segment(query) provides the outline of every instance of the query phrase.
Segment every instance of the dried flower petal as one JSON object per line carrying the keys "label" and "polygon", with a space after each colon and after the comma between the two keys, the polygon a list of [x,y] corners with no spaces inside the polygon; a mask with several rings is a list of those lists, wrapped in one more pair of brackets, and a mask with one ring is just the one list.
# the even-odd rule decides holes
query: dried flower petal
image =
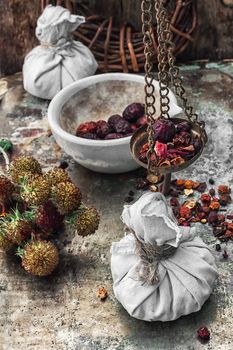
{"label": "dried flower petal", "polygon": [[206,341],[210,339],[210,333],[207,327],[205,326],[200,327],[197,331],[198,337],[201,338],[201,339]]}
{"label": "dried flower petal", "polygon": [[163,158],[163,159],[167,157],[167,145],[163,143],[161,143],[158,141],[156,141],[155,145],[155,149],[154,147],[156,154],[159,156],[157,157]]}
{"label": "dried flower petal", "polygon": [[190,209],[194,209],[195,208],[197,203],[195,199],[194,199],[187,201],[182,205],[189,208]]}
{"label": "dried flower petal", "polygon": [[194,191],[192,190],[194,189],[184,189],[184,193],[187,197],[188,196],[192,195]]}
{"label": "dried flower petal", "polygon": [[191,180],[186,180],[184,186],[185,184],[185,188],[188,189],[192,189],[193,185],[193,181]]}
{"label": "dried flower petal", "polygon": [[220,206],[220,203],[217,201],[212,201],[209,206],[210,209],[213,210],[219,210]]}

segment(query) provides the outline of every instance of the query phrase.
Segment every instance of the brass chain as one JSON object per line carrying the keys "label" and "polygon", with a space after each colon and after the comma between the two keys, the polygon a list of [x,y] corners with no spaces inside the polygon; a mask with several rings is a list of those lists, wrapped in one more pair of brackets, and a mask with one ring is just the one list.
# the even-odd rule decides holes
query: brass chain
{"label": "brass chain", "polygon": [[172,39],[169,30],[169,24],[166,20],[166,13],[162,7],[162,3],[160,1],[156,1],[155,5],[157,25],[158,51],[157,55],[158,61],[158,79],[159,83],[160,103],[160,118],[170,118],[169,113],[170,108],[169,89],[169,69],[167,53],[168,51],[168,42]]}
{"label": "brass chain", "polygon": [[[167,70],[167,79],[164,83],[168,88],[169,80],[169,75],[174,86],[176,95],[179,96],[182,101],[184,111],[188,119],[192,122],[197,122],[198,115],[193,112],[193,107],[189,105],[187,99],[186,92],[183,86],[183,82],[180,73],[179,68],[175,64],[175,58],[174,53],[175,45],[172,40],[173,36],[172,32],[170,28],[170,23],[168,17],[168,12],[165,6],[166,0],[156,0],[155,11],[156,11],[157,25],[158,42],[162,47],[162,51],[160,51],[160,45],[158,48],[158,57],[159,65],[158,63],[159,72],[158,76],[160,82],[160,71]],[[198,122],[203,128],[205,123],[203,121]],[[169,104],[169,98],[163,102],[165,104]],[[161,102],[161,114],[163,117],[162,111],[163,105]],[[166,108],[169,110],[169,107]],[[163,78],[165,79],[165,75]],[[161,97],[161,91],[160,94]]]}
{"label": "brass chain", "polygon": [[142,16],[142,28],[144,48],[145,62],[144,68],[145,70],[145,112],[148,126],[147,130],[148,134],[148,140],[149,148],[147,152],[148,170],[149,174],[152,170],[151,154],[155,154],[156,159],[158,158],[154,151],[154,145],[153,130],[152,126],[155,121],[156,108],[155,107],[155,93],[153,69],[153,56],[154,52],[153,47],[153,35],[152,22],[153,18],[152,15],[152,11],[154,3],[154,0],[142,0],[141,6]]}

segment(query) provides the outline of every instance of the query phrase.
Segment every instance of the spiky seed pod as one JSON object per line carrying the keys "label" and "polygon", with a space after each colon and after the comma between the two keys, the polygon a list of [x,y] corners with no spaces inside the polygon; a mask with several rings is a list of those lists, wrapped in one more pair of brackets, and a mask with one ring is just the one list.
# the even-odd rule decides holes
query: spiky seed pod
{"label": "spiky seed pod", "polygon": [[78,214],[75,226],[76,226],[77,232],[80,236],[85,236],[90,235],[95,233],[99,226],[100,218],[98,211],[94,208],[87,208],[80,210]]}
{"label": "spiky seed pod", "polygon": [[42,171],[41,166],[38,161],[34,158],[30,156],[23,156],[16,159],[11,163],[10,170],[10,174],[12,181],[16,183],[20,183],[22,178],[31,174],[42,174]]}
{"label": "spiky seed pod", "polygon": [[77,209],[78,209],[81,203],[82,195],[80,189],[70,182],[63,182],[53,187],[52,196],[53,194],[53,199],[60,213],[64,215],[68,214]]}
{"label": "spiky seed pod", "polygon": [[33,177],[23,185],[21,193],[21,196],[26,203],[30,206],[35,206],[44,204],[48,199],[50,195],[51,189],[50,183],[49,183],[42,174],[38,176]]}
{"label": "spiky seed pod", "polygon": [[56,167],[46,173],[45,174],[46,179],[50,182],[51,186],[57,185],[58,184],[62,182],[64,182],[71,181],[69,176],[68,172],[61,168],[58,168]]}
{"label": "spiky seed pod", "polygon": [[40,240],[36,240],[29,243],[25,246],[24,252],[22,258],[22,265],[25,270],[29,273],[36,276],[46,276],[51,274],[57,266],[59,262],[59,253],[57,247],[53,243],[49,241]]}
{"label": "spiky seed pod", "polygon": [[36,224],[44,231],[50,233],[50,232],[54,232],[58,230],[62,227],[64,220],[64,215],[61,215],[51,201],[48,201],[48,202],[38,208],[36,215]]}
{"label": "spiky seed pod", "polygon": [[33,228],[31,222],[27,221],[28,220],[20,219],[21,218],[13,220],[9,223],[7,225],[7,238],[14,244],[20,245],[21,244],[26,240],[30,238],[33,232]]}
{"label": "spiky seed pod", "polygon": [[6,234],[6,230],[4,226],[4,223],[2,222],[0,222],[0,250],[7,251],[8,251],[13,247],[13,243],[9,240]]}
{"label": "spiky seed pod", "polygon": [[12,182],[5,176],[4,175],[0,175],[0,204],[4,205],[4,204],[8,202],[11,197],[14,190],[14,186]]}

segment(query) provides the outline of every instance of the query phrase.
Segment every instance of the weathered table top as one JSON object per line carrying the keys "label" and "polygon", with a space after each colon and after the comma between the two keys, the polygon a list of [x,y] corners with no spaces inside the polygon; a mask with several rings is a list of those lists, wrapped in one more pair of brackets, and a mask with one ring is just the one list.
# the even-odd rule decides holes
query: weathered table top
{"label": "weathered table top", "polygon": [[[131,318],[115,299],[112,290],[112,281],[110,269],[110,246],[112,241],[119,240],[123,235],[122,224],[119,218],[124,204],[124,200],[130,189],[138,193],[133,186],[138,172],[120,175],[104,175],[93,173],[72,162],[59,148],[47,132],[48,128],[46,116],[48,102],[30,96],[23,91],[21,74],[0,80],[0,90],[8,89],[0,106],[0,125],[1,137],[9,137],[15,144],[13,156],[24,153],[34,154],[46,168],[53,164],[59,164],[61,159],[68,159],[70,173],[83,192],[86,203],[96,206],[101,213],[101,223],[98,232],[94,235],[85,239],[75,236],[71,243],[70,234],[64,234],[60,245],[62,254],[60,266],[53,276],[46,278],[34,278],[25,273],[16,263],[4,258],[3,254],[0,255],[0,350],[46,350],[55,349],[86,350],[117,349],[133,350],[154,349],[159,350],[198,349],[229,350],[233,348],[232,318],[233,314],[232,271],[233,243],[229,242],[226,248],[229,255],[229,259],[223,259],[222,254],[215,251],[214,247],[216,242],[209,227],[205,225],[197,225],[199,234],[212,248],[218,262],[220,276],[213,293],[200,312],[181,318],[176,321],[165,323],[160,322],[148,323]],[[216,180],[216,185],[223,183],[233,185],[233,164],[232,160],[233,142],[233,93],[232,89],[233,79],[233,66],[210,64],[206,67],[192,66],[183,66],[182,73],[192,102],[206,122],[209,142],[202,157],[180,176],[206,182],[211,177]],[[196,336],[196,331],[203,323],[211,330],[211,339],[207,345],[201,344]],[[97,288],[104,285],[110,294],[105,302],[101,302],[96,298]]]}

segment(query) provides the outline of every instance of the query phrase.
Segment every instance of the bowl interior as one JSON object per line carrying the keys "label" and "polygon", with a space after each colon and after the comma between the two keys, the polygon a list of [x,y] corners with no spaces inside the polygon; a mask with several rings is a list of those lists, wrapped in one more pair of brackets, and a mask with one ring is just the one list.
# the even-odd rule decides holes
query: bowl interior
{"label": "bowl interior", "polygon": [[[123,110],[131,103],[136,102],[144,103],[144,82],[142,79],[142,83],[125,80],[111,80],[109,81],[105,81],[97,82],[76,92],[63,106],[60,116],[60,125],[67,133],[75,134],[78,124],[88,121],[107,120],[111,115],[116,114],[122,115]],[[156,108],[159,108],[158,91],[155,92],[157,104]]]}

